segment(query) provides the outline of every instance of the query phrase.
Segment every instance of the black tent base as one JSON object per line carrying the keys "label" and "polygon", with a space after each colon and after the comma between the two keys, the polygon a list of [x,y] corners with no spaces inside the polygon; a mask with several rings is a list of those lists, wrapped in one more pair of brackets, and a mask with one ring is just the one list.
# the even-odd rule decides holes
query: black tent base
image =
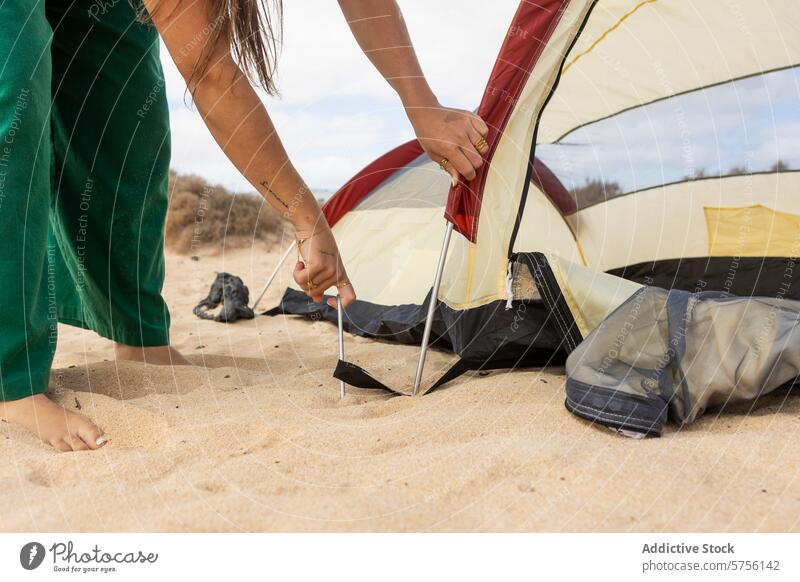
{"label": "black tent base", "polygon": [[[499,300],[477,308],[455,310],[440,302],[435,309],[430,344],[432,348],[453,351],[461,359],[425,393],[470,370],[509,369],[563,365],[567,356],[583,339],[562,296],[561,290],[543,253],[516,253],[511,260],[528,268],[542,299],[513,300],[509,310],[505,301]],[[786,291],[782,277],[789,259],[774,258],[702,257],[636,265],[610,273],[648,285],[659,284],[665,288],[692,290],[700,284],[704,290],[720,289],[737,291],[741,294],[774,296],[776,289]],[[360,336],[411,345],[420,345],[430,298],[430,292],[422,303],[388,306],[358,300],[344,313],[343,330]],[[292,314],[337,323],[337,311],[324,303],[315,303],[299,290],[287,289],[279,305],[264,315]],[[406,391],[393,389],[388,384],[372,377],[369,372],[351,363],[341,362],[334,375],[354,387],[382,389],[404,395]],[[800,298],[800,287],[792,279],[786,298]],[[730,274],[732,263],[740,269],[731,284]],[[653,429],[650,434],[661,431]]]}
{"label": "black tent base", "polygon": [[[460,357],[456,364],[429,388],[422,387],[422,392],[430,392],[468,371],[543,367],[563,365],[568,354],[562,347],[563,338],[549,320],[547,308],[540,300],[513,301],[511,309],[506,309],[506,301],[497,301],[481,307],[467,310],[454,310],[441,303],[436,307],[430,344],[432,348],[454,352]],[[418,346],[422,337],[430,294],[421,305],[384,306],[358,300],[350,306],[345,314],[343,324],[345,331],[364,337]],[[263,314],[271,316],[284,314],[305,316],[313,320],[337,322],[337,312],[325,303],[314,303],[301,291],[288,289],[278,306]],[[340,361],[334,376],[352,386],[367,389],[381,389],[400,394],[406,394],[411,392],[394,388],[370,375],[368,371],[352,363]]]}
{"label": "black tent base", "polygon": [[[501,361],[491,361],[471,362],[460,358],[441,376],[428,388],[423,387],[421,394],[428,394],[466,373],[472,371],[484,371],[497,369],[540,368],[551,366],[563,365],[566,359],[566,353],[559,351],[538,354],[542,357],[542,363],[538,365],[531,364],[519,365],[515,362]],[[375,378],[366,370],[350,362],[339,360],[333,376],[349,385],[357,388],[382,390],[404,396],[412,396],[412,390],[401,390],[386,384]]]}

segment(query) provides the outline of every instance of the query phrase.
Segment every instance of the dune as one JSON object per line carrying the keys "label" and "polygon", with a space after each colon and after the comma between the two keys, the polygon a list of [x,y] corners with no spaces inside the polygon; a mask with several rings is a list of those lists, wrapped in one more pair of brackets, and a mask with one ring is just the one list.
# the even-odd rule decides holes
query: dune
{"label": "dune", "polygon": [[[166,296],[172,310],[174,343],[195,365],[169,368],[114,362],[109,343],[85,331],[62,326],[50,391],[59,402],[93,416],[106,430],[111,442],[98,452],[58,454],[15,426],[3,424],[4,461],[0,470],[0,500],[7,509],[0,516],[0,526],[5,532],[90,531],[400,531],[796,531],[800,529],[800,400],[785,393],[773,394],[749,406],[711,414],[689,427],[670,426],[662,439],[630,440],[572,417],[563,406],[563,369],[521,370],[468,375],[434,393],[414,399],[352,388],[342,402],[331,373],[338,356],[335,326],[294,318],[267,316],[227,325],[196,319],[190,309],[206,292],[216,270],[236,273],[255,290],[278,258],[259,243],[252,249],[201,252],[196,260],[184,255],[169,254]],[[410,378],[416,349],[347,336],[348,355],[399,385]],[[451,355],[433,352],[427,373],[434,375],[453,360]],[[288,277],[288,270],[270,292],[266,304],[275,305]]]}

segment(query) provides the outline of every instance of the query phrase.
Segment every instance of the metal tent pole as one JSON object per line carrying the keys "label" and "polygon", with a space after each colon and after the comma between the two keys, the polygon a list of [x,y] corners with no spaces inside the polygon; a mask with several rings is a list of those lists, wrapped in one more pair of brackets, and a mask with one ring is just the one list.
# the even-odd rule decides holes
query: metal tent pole
{"label": "metal tent pole", "polygon": [[422,378],[423,372],[434,315],[438,299],[438,295],[451,237],[454,227],[452,223],[448,221],[442,245],[432,289],[422,341],[419,359],[412,391],[412,395],[416,397]]}
{"label": "metal tent pole", "polygon": [[281,257],[278,263],[271,274],[268,278],[261,292],[252,307],[255,312],[259,304],[279,272],[282,266],[295,247],[296,242],[292,242]]}
{"label": "metal tent pole", "polygon": [[[343,362],[345,358],[344,343],[343,320],[343,309],[341,301],[341,297],[337,294],[336,298],[337,304],[338,328],[339,354],[339,359]],[[340,379],[340,399],[344,399],[346,392],[345,382]]]}

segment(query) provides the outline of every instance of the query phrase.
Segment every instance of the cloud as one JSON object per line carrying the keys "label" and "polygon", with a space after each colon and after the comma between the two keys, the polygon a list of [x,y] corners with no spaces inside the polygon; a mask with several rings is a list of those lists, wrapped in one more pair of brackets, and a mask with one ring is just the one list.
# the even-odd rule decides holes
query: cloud
{"label": "cloud", "polygon": [[[395,94],[359,49],[336,3],[328,0],[305,0],[285,3],[285,45],[279,65],[278,85],[281,92],[281,99],[263,98],[295,165],[312,188],[335,189],[378,155],[412,137],[413,133]],[[470,109],[477,106],[505,33],[518,4],[517,0],[497,0],[488,9],[484,0],[461,0],[457,2],[400,2],[423,69],[441,102],[448,105]],[[173,147],[173,167],[181,171],[196,173],[213,181],[238,190],[253,190],[220,151],[197,113],[186,106],[185,85],[166,51],[161,50],[172,117]]]}

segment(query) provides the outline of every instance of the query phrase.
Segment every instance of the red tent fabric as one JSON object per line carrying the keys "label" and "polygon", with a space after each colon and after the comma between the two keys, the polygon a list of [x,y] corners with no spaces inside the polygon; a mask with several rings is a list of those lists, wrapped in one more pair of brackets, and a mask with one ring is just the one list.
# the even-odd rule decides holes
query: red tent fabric
{"label": "red tent fabric", "polygon": [[472,242],[476,241],[481,202],[490,164],[496,148],[523,89],[544,48],[548,42],[570,0],[541,0],[533,1],[523,0],[514,17],[489,80],[477,114],[484,120],[489,128],[489,134],[486,139],[489,149],[485,157],[487,162],[479,170],[476,177],[470,182],[460,182],[450,190],[445,218],[454,224],[456,230]]}
{"label": "red tent fabric", "polygon": [[419,142],[415,139],[401,145],[383,155],[367,166],[352,178],[330,198],[322,208],[324,214],[331,228],[348,212],[365,197],[398,170],[408,165],[422,154],[423,150]]}

